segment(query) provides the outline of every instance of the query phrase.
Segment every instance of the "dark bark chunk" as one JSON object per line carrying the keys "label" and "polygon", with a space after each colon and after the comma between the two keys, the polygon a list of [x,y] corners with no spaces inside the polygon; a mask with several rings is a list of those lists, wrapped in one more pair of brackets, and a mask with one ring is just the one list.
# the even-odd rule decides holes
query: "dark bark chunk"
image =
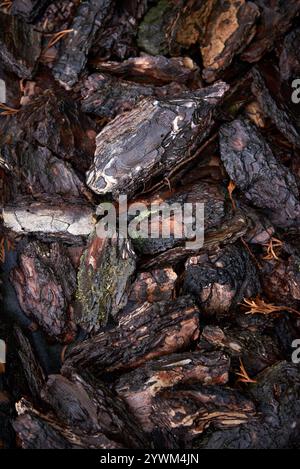
{"label": "dark bark chunk", "polygon": [[148,432],[153,431],[153,424],[151,420],[153,400],[158,393],[166,388],[170,388],[175,385],[181,383],[201,383],[206,385],[221,384],[225,384],[228,380],[228,374],[230,362],[227,356],[219,352],[205,353],[193,352],[195,353],[176,354],[153,361],[148,362],[143,366],[121,377],[116,384],[116,391],[126,402],[134,415],[140,423],[143,429]]}
{"label": "dark bark chunk", "polygon": [[227,313],[245,298],[256,296],[260,289],[260,285],[256,269],[247,251],[238,246],[232,245],[225,248],[215,254],[192,257],[187,261],[183,287],[185,292],[194,296],[205,313],[209,315]]}
{"label": "dark bark chunk", "polygon": [[78,8],[75,18],[71,26],[72,31],[63,42],[59,58],[53,69],[54,75],[67,89],[71,87],[78,81],[78,77],[86,65],[88,53],[97,32],[103,25],[114,4],[114,0],[87,0],[82,2]]}
{"label": "dark bark chunk", "polygon": [[300,28],[294,30],[289,34],[285,38],[282,51],[280,57],[280,72],[282,79],[288,81],[292,79],[296,79],[300,77],[300,61],[299,57],[300,43]]}
{"label": "dark bark chunk", "polygon": [[19,267],[15,268],[11,274],[11,280],[15,288],[21,308],[29,316],[33,317],[45,332],[50,336],[63,341],[71,339],[74,335],[74,326],[72,326],[70,318],[70,312],[68,308],[76,288],[76,276],[75,271],[67,255],[62,247],[59,243],[55,243],[48,245],[38,242],[30,242],[20,254]]}
{"label": "dark bark chunk", "polygon": [[0,12],[0,60],[7,71],[12,72],[19,76],[21,78],[29,78],[31,77],[38,60],[41,53],[41,34],[33,30],[33,28],[25,23],[19,18]]}
{"label": "dark bark chunk", "polygon": [[[214,121],[213,117],[217,104],[222,98],[228,88],[226,84],[220,83],[212,87],[204,89],[192,94],[188,93],[180,97],[167,100],[156,101],[152,99],[145,99],[133,110],[117,117],[103,129],[97,137],[97,146],[94,163],[87,174],[87,183],[94,192],[101,194],[111,192],[115,198],[120,192],[131,196],[144,184],[148,183],[151,178],[158,175],[167,176],[169,171],[185,160],[195,147],[208,136]],[[134,127],[135,132],[131,133]]]}
{"label": "dark bark chunk", "polygon": [[46,9],[52,2],[52,0],[14,0],[10,11],[12,15],[16,15],[24,18],[27,22],[32,23],[36,21],[43,14]]}
{"label": "dark bark chunk", "polygon": [[187,349],[199,335],[199,312],[190,297],[181,297],[173,302],[146,303],[131,310],[125,310],[120,314],[118,326],[106,332],[102,332],[78,345],[70,351],[64,364],[63,370],[73,366],[82,369],[88,369],[96,375],[100,375],[106,372],[136,368],[148,360],[175,352]]}
{"label": "dark bark chunk", "polygon": [[141,304],[145,302],[154,303],[158,301],[164,301],[173,300],[175,293],[175,283],[177,279],[177,275],[172,268],[166,268],[164,269],[159,269],[148,272],[143,272],[138,275],[132,286],[129,297],[129,301]]}
{"label": "dark bark chunk", "polygon": [[231,123],[223,126],[220,132],[220,140],[221,158],[230,177],[253,205],[263,210],[274,224],[281,227],[298,226],[300,221],[300,213],[299,194],[295,178],[281,163],[276,160],[268,144],[253,125],[243,120],[237,119]]}

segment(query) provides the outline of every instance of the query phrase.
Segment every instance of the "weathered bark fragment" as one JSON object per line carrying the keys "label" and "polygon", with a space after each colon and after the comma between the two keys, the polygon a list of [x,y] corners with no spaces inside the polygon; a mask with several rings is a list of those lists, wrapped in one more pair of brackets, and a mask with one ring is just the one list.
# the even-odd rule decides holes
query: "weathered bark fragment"
{"label": "weathered bark fragment", "polygon": [[199,312],[190,297],[181,297],[173,302],[160,302],[152,304],[147,303],[130,310],[124,310],[119,317],[119,325],[106,332],[102,332],[76,346],[68,354],[62,370],[72,367],[82,369],[87,369],[98,376],[106,372],[110,373],[114,371],[131,369],[140,366],[148,360],[175,352],[188,349],[199,336]]}
{"label": "weathered bark fragment", "polygon": [[143,366],[121,377],[116,384],[115,390],[126,402],[134,415],[140,423],[143,429],[148,432],[153,431],[153,424],[151,420],[153,401],[154,397],[161,391],[180,383],[201,383],[205,385],[222,384],[226,384],[228,380],[228,374],[230,362],[227,356],[219,352],[203,353],[193,352],[195,353],[176,354],[156,360],[148,362]]}
{"label": "weathered bark fragment", "polygon": [[200,84],[199,75],[199,69],[193,60],[188,57],[177,57],[167,58],[163,56],[153,56],[145,54],[139,57],[133,57],[121,62],[112,62],[114,61],[105,62],[101,61],[92,63],[95,69],[103,73],[109,73],[124,79],[140,83],[161,85],[168,84],[175,82],[182,84]]}
{"label": "weathered bark fragment", "polygon": [[86,375],[81,376],[75,372],[71,372],[67,378],[60,375],[51,375],[42,393],[42,397],[50,406],[60,420],[66,425],[95,439],[98,434],[104,434],[108,439],[120,444],[125,447],[136,448],[144,447],[147,443],[142,431],[141,431],[134,418],[130,413],[125,403],[116,395],[110,391],[103,383],[94,380]]}
{"label": "weathered bark fragment", "polygon": [[260,290],[260,285],[256,269],[247,251],[241,247],[236,245],[226,247],[222,250],[214,254],[192,257],[187,261],[183,287],[185,293],[189,292],[190,294],[194,295],[202,310],[208,315],[221,315],[227,313],[235,307],[245,298],[256,296]]}
{"label": "weathered bark fragment", "polygon": [[284,227],[299,225],[300,217],[300,212],[299,193],[295,179],[288,169],[276,160],[269,145],[268,144],[254,126],[245,120],[238,119],[228,124],[222,126],[220,132],[220,147],[222,160],[229,175],[232,180],[244,194],[247,200],[257,207],[264,211],[274,225]]}
{"label": "weathered bark fragment", "polygon": [[298,447],[298,440],[300,420],[300,413],[299,398],[300,388],[299,369],[297,365],[282,362],[267,369],[259,375],[257,384],[251,387],[250,394],[258,404],[258,410],[261,417],[238,427],[214,431],[211,435],[209,435],[197,445],[198,448],[215,449],[290,449]]}
{"label": "weathered bark fragment", "polygon": [[294,30],[289,34],[285,38],[282,51],[280,56],[280,60],[279,64],[280,68],[280,72],[282,79],[288,81],[292,79],[296,79],[300,77],[300,61],[298,52],[300,48],[300,28]]}
{"label": "weathered bark fragment", "polygon": [[294,19],[299,14],[300,8],[299,0],[291,0],[288,2],[284,2],[280,0],[256,0],[256,5],[261,9],[261,16],[257,28],[257,34],[250,46],[245,50],[241,56],[242,60],[252,63],[260,60],[266,52],[273,48],[275,42],[282,37],[291,25]]}
{"label": "weathered bark fragment", "polygon": [[255,3],[239,0],[237,1],[231,0],[228,2],[219,2],[212,12],[207,27],[204,39],[201,43],[201,50],[204,67],[203,76],[206,81],[213,82],[231,63],[235,56],[243,51],[253,38],[256,31],[256,27],[255,23],[260,14],[259,9]]}
{"label": "weathered bark fragment", "polygon": [[11,7],[10,12],[12,15],[16,15],[21,17],[25,19],[28,23],[34,23],[43,14],[46,9],[52,2],[52,0],[14,0]]}
{"label": "weathered bark fragment", "polygon": [[175,284],[177,279],[177,275],[171,267],[163,269],[157,269],[150,272],[140,272],[132,286],[129,296],[129,301],[141,304],[145,302],[154,303],[158,301],[166,301],[174,299],[175,295]]}
{"label": "weathered bark fragment", "polygon": [[[168,175],[169,171],[184,161],[192,152],[195,147],[207,137],[214,123],[214,113],[218,104],[229,87],[225,83],[220,83],[211,87],[192,93],[185,94],[181,97],[159,101],[151,99],[142,100],[138,106],[133,110],[117,117],[103,129],[97,137],[97,147],[93,164],[87,174],[87,184],[95,192],[99,194],[112,193],[115,198],[119,193],[131,196],[152,178],[159,175],[163,177]],[[134,134],[131,129],[135,128]]]}
{"label": "weathered bark fragment", "polygon": [[37,32],[30,26],[18,18],[4,13],[0,11],[0,60],[2,65],[7,71],[15,73],[19,78],[30,78],[35,68],[41,52],[41,34]]}
{"label": "weathered bark fragment", "polygon": [[72,326],[70,315],[69,305],[76,289],[76,276],[75,271],[71,262],[63,248],[59,243],[53,243],[49,245],[35,241],[29,243],[20,254],[19,266],[12,271],[11,276],[11,280],[17,293],[18,299],[22,310],[29,316],[34,318],[35,320],[48,335],[58,340],[68,341],[74,337],[74,325]]}
{"label": "weathered bark fragment", "polygon": [[89,244],[81,259],[77,279],[77,288],[76,295],[77,299],[76,318],[76,323],[81,325],[85,330],[97,332],[101,326],[105,326],[109,318],[114,317],[127,302],[127,295],[129,288],[130,280],[135,270],[136,260],[135,255],[131,247],[129,240],[116,238],[101,238],[94,234],[90,238]]}
{"label": "weathered bark fragment", "polygon": [[72,87],[78,80],[80,74],[86,65],[88,53],[97,32],[103,25],[114,5],[114,0],[84,0],[78,8],[73,22],[71,26],[72,31],[63,42],[59,58],[53,69],[54,76],[63,85],[68,89]]}

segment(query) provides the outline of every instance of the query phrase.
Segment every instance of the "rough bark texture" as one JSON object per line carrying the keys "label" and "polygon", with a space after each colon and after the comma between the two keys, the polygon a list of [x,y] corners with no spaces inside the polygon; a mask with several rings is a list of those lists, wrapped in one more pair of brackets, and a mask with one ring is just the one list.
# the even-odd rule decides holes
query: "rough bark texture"
{"label": "rough bark texture", "polygon": [[182,297],[173,302],[146,303],[131,310],[122,312],[119,317],[119,325],[105,332],[100,333],[92,338],[87,340],[71,349],[63,366],[63,370],[72,367],[89,370],[98,375],[115,371],[135,368],[148,360],[182,350],[188,349],[199,336],[199,312],[190,297]]}

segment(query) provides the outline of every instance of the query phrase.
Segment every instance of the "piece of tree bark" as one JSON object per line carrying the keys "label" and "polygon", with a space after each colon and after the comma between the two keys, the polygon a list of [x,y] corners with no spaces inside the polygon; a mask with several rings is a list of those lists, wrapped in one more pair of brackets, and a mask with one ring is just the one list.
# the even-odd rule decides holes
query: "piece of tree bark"
{"label": "piece of tree bark", "polygon": [[32,76],[41,52],[41,45],[42,35],[34,30],[31,26],[25,23],[22,19],[0,12],[0,58],[2,65],[7,71],[15,73],[19,78],[29,78]]}
{"label": "piece of tree bark", "polygon": [[42,397],[50,406],[60,420],[66,425],[77,430],[77,432],[82,432],[96,439],[98,433],[104,434],[108,439],[120,444],[125,447],[134,448],[141,448],[147,446],[147,441],[142,431],[136,423],[134,416],[129,412],[125,403],[116,395],[110,391],[103,383],[94,380],[90,377],[86,375],[82,376],[74,372],[70,372],[67,378],[60,375],[51,375],[42,393]]}
{"label": "piece of tree bark", "polygon": [[[214,123],[214,113],[218,104],[222,99],[229,87],[224,83],[220,83],[191,94],[187,93],[180,97],[158,101],[149,98],[141,101],[139,105],[132,111],[118,116],[101,131],[97,138],[97,147],[93,164],[87,174],[87,185],[98,194],[112,193],[115,198],[121,193],[131,196],[152,178],[159,175],[167,177],[170,170],[183,162],[208,135]],[[134,126],[135,132],[131,134]]]}
{"label": "piece of tree bark", "polygon": [[34,409],[29,403],[22,399],[16,406],[19,415],[13,424],[14,429],[18,437],[22,449],[124,449],[124,446],[111,440],[104,435],[100,433],[95,436],[90,436],[83,432],[76,432],[77,428],[72,428],[62,425],[52,414],[42,414]]}
{"label": "piece of tree bark", "polygon": [[243,119],[238,119],[230,123],[222,126],[220,132],[220,143],[221,157],[227,171],[231,179],[244,194],[247,200],[256,207],[263,210],[274,225],[281,227],[298,226],[300,218],[300,210],[299,193],[295,179],[292,173],[279,162],[275,158],[269,145],[253,125]]}
{"label": "piece of tree bark", "polygon": [[175,57],[169,58],[162,56],[153,56],[145,54],[139,57],[132,57],[122,62],[105,61],[94,61],[92,65],[97,70],[103,73],[108,73],[124,79],[140,83],[160,85],[168,84],[175,82],[182,84],[196,84],[200,85],[199,73],[199,69],[193,60],[188,57]]}
{"label": "piece of tree bark", "polygon": [[67,355],[63,370],[72,367],[82,369],[87,369],[98,376],[104,373],[110,373],[114,371],[132,369],[144,364],[147,360],[188,349],[199,336],[199,312],[190,297],[181,297],[173,302],[160,302],[152,304],[147,303],[130,310],[124,310],[119,316],[119,324],[106,332],[102,332],[72,348]]}
{"label": "piece of tree bark", "polygon": [[293,21],[300,11],[300,5],[298,0],[291,0],[288,2],[283,2],[280,0],[256,0],[255,2],[261,11],[261,16],[257,28],[257,34],[250,46],[241,54],[241,59],[251,63],[258,62],[264,55],[264,54],[273,48],[275,41],[279,40],[289,28]]}
{"label": "piece of tree bark", "polygon": [[41,327],[49,336],[59,340],[68,341],[74,337],[75,332],[74,325],[71,321],[69,306],[76,288],[76,273],[63,247],[58,243],[53,243],[49,245],[35,241],[29,243],[20,254],[19,266],[12,271],[11,276],[11,280],[17,293],[18,299],[22,310],[29,316],[33,317]]}
{"label": "piece of tree bark", "polygon": [[231,0],[228,2],[218,2],[217,6],[213,10],[209,19],[204,39],[201,43],[201,50],[204,67],[203,76],[206,81],[211,82],[215,81],[225,69],[229,66],[236,55],[241,53],[251,41],[255,34],[256,30],[256,21],[260,14],[258,7],[254,3],[243,0]]}
{"label": "piece of tree bark", "polygon": [[300,28],[294,30],[289,34],[285,37],[279,63],[280,69],[280,73],[283,80],[289,81],[300,77],[300,61],[298,52],[300,47]]}
{"label": "piece of tree bark", "polygon": [[63,42],[61,49],[59,58],[53,69],[54,76],[66,89],[70,89],[78,80],[80,74],[86,65],[88,53],[97,32],[103,25],[110,13],[114,5],[114,0],[84,0],[78,8],[73,22],[71,26],[72,31]]}
{"label": "piece of tree bark", "polygon": [[52,2],[52,0],[14,0],[11,8],[10,13],[13,15],[19,16],[23,18],[30,23],[34,23],[43,14],[46,9]]}
{"label": "piece of tree bark", "polygon": [[115,387],[116,391],[126,402],[134,415],[140,423],[143,429],[148,432],[153,431],[153,424],[151,419],[153,400],[158,393],[166,388],[170,388],[175,385],[181,383],[201,383],[205,385],[222,384],[226,384],[228,380],[228,374],[230,361],[226,355],[218,352],[205,353],[194,352],[192,353],[174,354],[160,359],[147,362],[146,364],[131,372],[122,376],[118,381]]}
{"label": "piece of tree bark", "polygon": [[129,301],[141,304],[145,302],[154,303],[158,301],[171,301],[175,296],[175,286],[177,278],[177,273],[170,267],[163,269],[157,269],[150,272],[143,272],[139,273],[131,288],[129,296]]}
{"label": "piece of tree bark", "polygon": [[255,297],[260,290],[260,283],[256,269],[247,251],[240,246],[235,245],[231,245],[214,254],[195,257],[191,257],[187,262],[185,271],[183,288],[184,292],[194,295],[203,312],[208,315],[224,315],[237,306],[244,298]]}
{"label": "piece of tree bark", "polygon": [[136,262],[135,254],[130,244],[130,241],[126,239],[122,240],[118,237],[112,238],[99,238],[95,232],[92,235],[86,250],[82,256],[78,272],[76,297],[78,301],[75,315],[76,319],[76,323],[88,331],[97,332],[101,327],[106,325],[108,320],[116,315],[122,307],[126,305],[128,292],[131,278],[135,270]]}

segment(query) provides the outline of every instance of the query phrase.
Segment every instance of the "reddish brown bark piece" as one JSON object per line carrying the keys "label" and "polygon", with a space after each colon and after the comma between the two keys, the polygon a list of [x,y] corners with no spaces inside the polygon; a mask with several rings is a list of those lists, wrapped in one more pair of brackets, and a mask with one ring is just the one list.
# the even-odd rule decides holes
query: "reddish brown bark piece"
{"label": "reddish brown bark piece", "polygon": [[230,362],[227,356],[219,352],[205,353],[193,352],[195,353],[175,354],[149,362],[135,370],[122,376],[118,381],[116,385],[116,391],[126,402],[131,410],[142,426],[145,431],[150,432],[153,428],[153,423],[151,420],[153,400],[158,393],[166,388],[170,388],[175,385],[181,383],[201,383],[206,385],[219,384],[225,384],[228,380],[228,374]]}
{"label": "reddish brown bark piece", "polygon": [[146,303],[131,310],[125,310],[120,314],[118,326],[105,332],[100,333],[71,349],[63,366],[63,370],[72,367],[89,370],[98,376],[107,372],[136,368],[148,360],[175,352],[188,349],[199,336],[199,312],[190,297],[181,297],[173,302]]}
{"label": "reddish brown bark piece", "polygon": [[129,297],[129,301],[139,303],[143,303],[146,301],[150,303],[154,303],[158,301],[164,301],[173,300],[175,293],[175,283],[177,279],[177,275],[172,268],[166,268],[164,269],[157,269],[150,272],[143,272],[138,275],[132,286]]}
{"label": "reddish brown bark piece", "polygon": [[59,243],[46,244],[35,241],[27,245],[20,255],[19,266],[12,271],[11,276],[11,280],[15,288],[21,308],[29,316],[35,319],[44,331],[50,336],[62,341],[68,341],[74,337],[74,326],[71,322],[68,307],[76,288],[76,278],[75,271],[70,261],[63,248]]}
{"label": "reddish brown bark piece", "polygon": [[256,31],[255,23],[260,14],[258,8],[254,3],[243,0],[231,0],[226,2],[219,2],[212,12],[208,22],[205,36],[201,44],[201,50],[204,66],[203,76],[206,81],[212,82],[229,66],[236,55],[242,52],[251,41]]}

